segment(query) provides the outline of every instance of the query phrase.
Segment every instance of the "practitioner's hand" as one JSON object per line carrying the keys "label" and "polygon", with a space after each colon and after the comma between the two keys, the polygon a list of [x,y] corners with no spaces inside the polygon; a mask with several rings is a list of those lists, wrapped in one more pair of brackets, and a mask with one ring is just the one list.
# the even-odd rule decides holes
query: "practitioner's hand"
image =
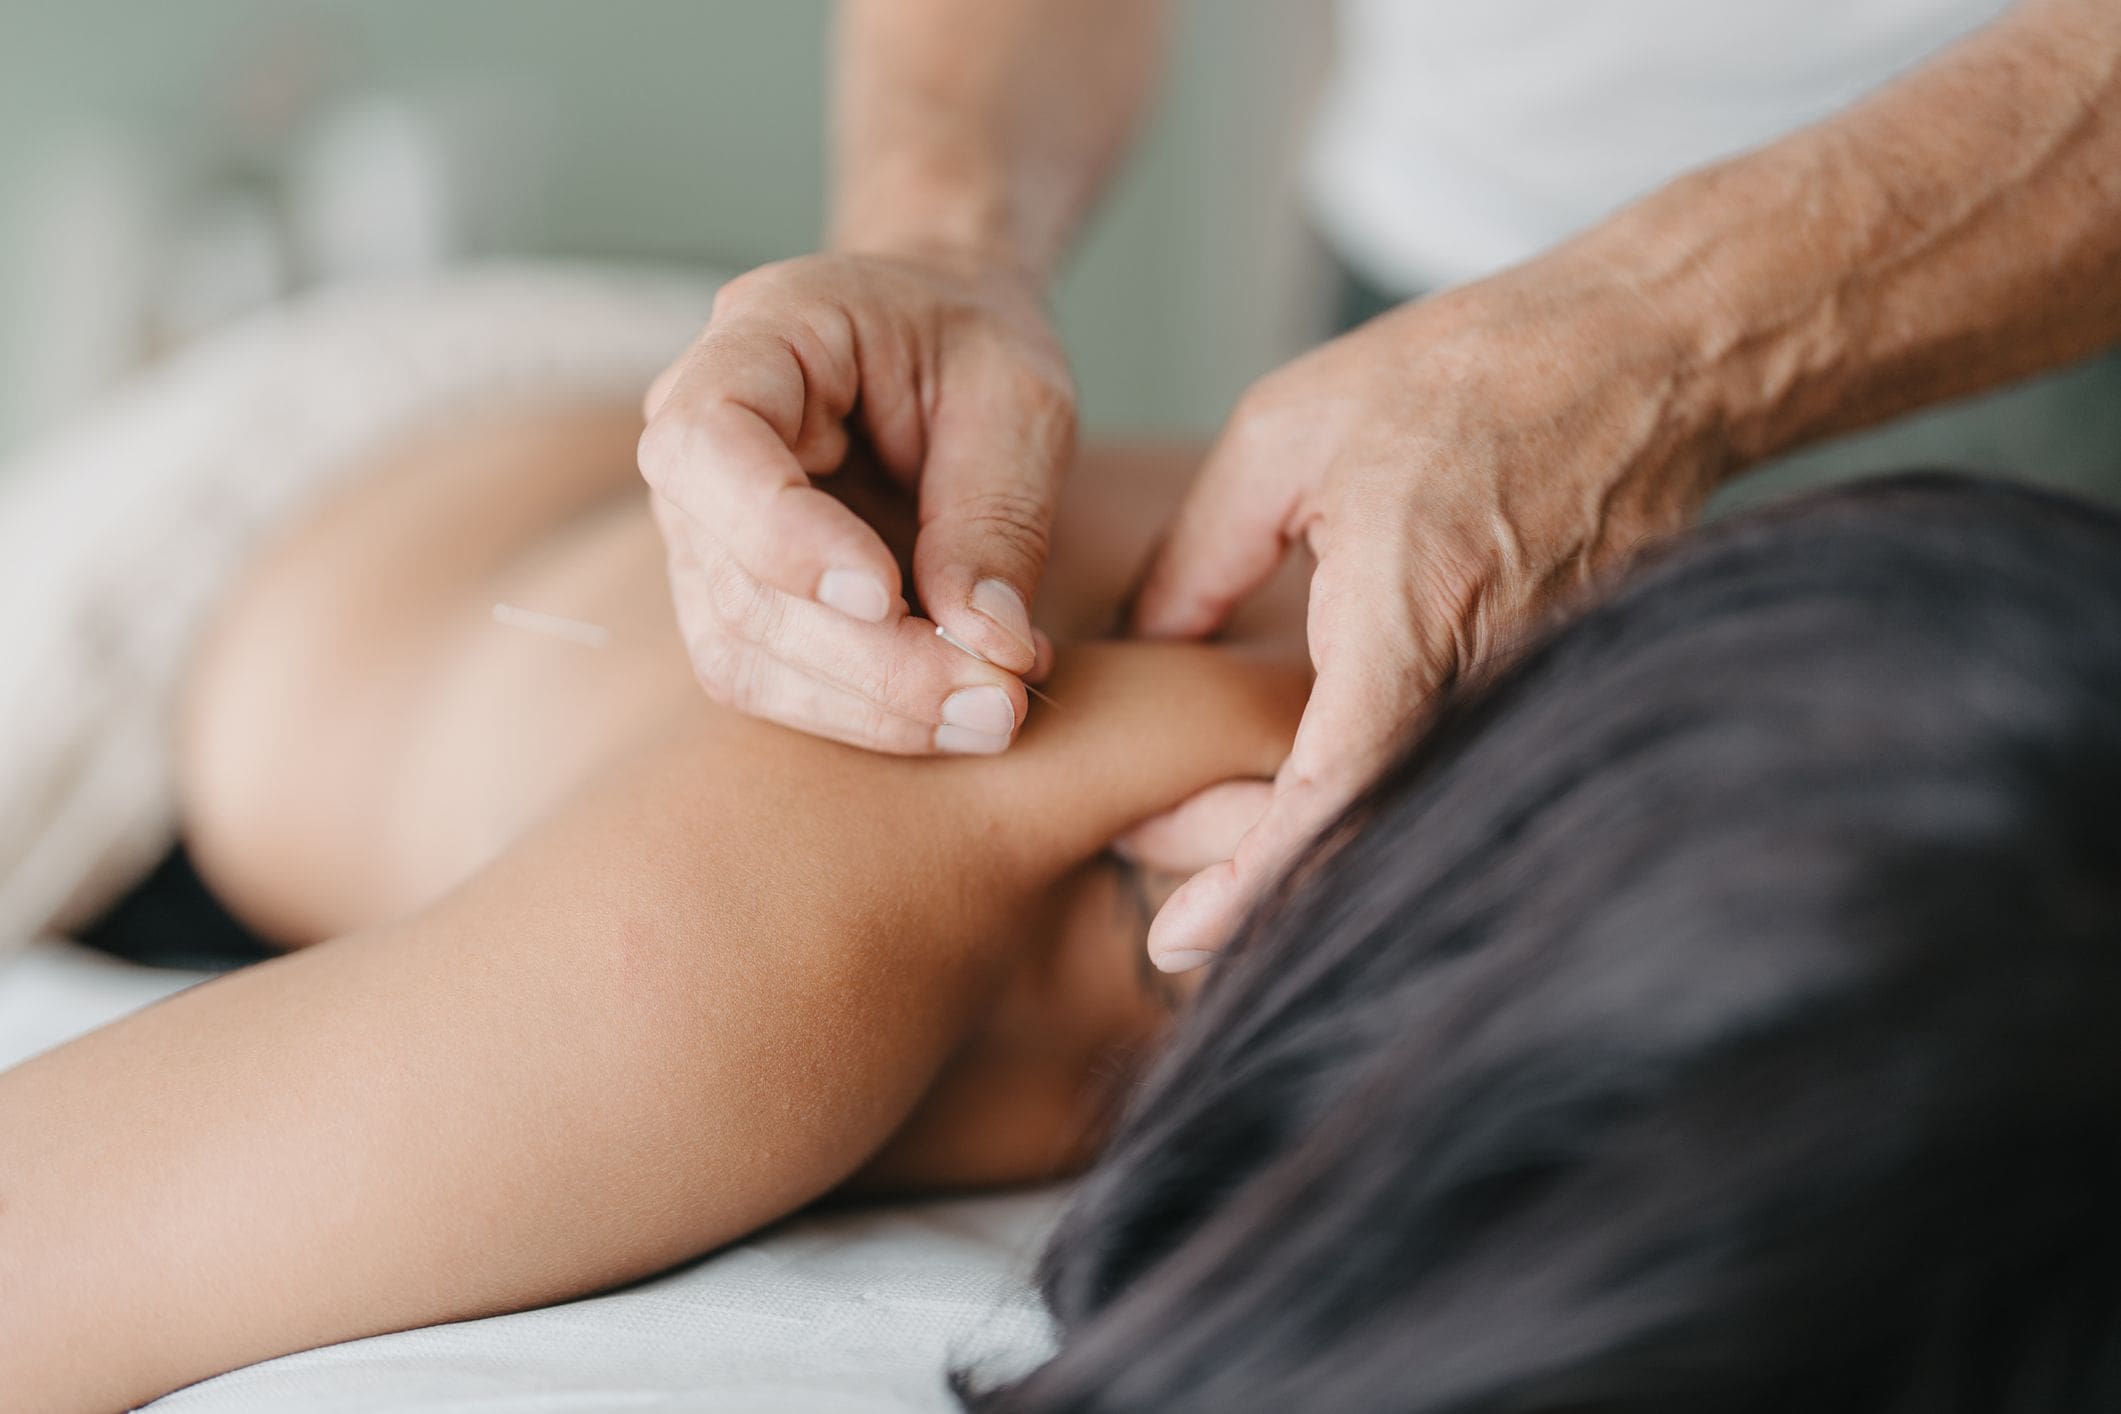
{"label": "practitioner's hand", "polygon": [[[1269,798],[1225,796],[1176,819],[1184,834],[1243,838],[1194,875],[1157,915],[1149,946],[1159,967],[1184,971],[1217,951],[1247,905],[1382,765],[1447,683],[1512,643],[1550,603],[1644,539],[1684,523],[1708,489],[1712,443],[1683,383],[1685,356],[1638,297],[1580,261],[1558,256],[1387,314],[1271,374],[1245,394],[1179,513],[1137,599],[1136,628],[1155,637],[1197,637],[1213,632],[1269,575],[1299,537],[1316,553],[1306,624],[1316,683],[1294,744]],[[1255,817],[1233,829],[1230,812],[1240,806]]]}
{"label": "practitioner's hand", "polygon": [[[988,752],[1004,749],[1026,713],[1021,675],[1037,681],[1051,653],[1027,615],[1042,571],[1060,479],[1072,456],[1076,420],[1071,376],[1036,289],[1022,277],[965,263],[865,255],[819,255],[759,268],[723,287],[701,338],[650,390],[640,458],[667,546],[674,603],[699,680],[717,701],[824,736],[891,753]],[[901,567],[873,526],[810,480],[838,470],[856,438],[918,501],[920,524],[910,567],[921,610],[992,662],[988,667],[936,637],[933,623],[910,615]]]}

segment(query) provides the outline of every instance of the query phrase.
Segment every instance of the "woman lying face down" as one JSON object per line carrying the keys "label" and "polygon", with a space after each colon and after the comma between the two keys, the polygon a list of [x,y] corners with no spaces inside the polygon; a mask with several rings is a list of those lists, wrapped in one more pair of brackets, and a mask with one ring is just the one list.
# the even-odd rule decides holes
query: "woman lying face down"
{"label": "woman lying face down", "polygon": [[1911,478],[1816,497],[1705,531],[1676,545],[1484,686],[1461,695],[1332,831],[1235,942],[1138,1093],[1049,1246],[1043,1285],[1064,1333],[1058,1358],[1014,1387],[967,1396],[979,1410],[1386,1414],[2089,1414],[2121,1407],[2121,519],[2039,493],[1941,478]]}
{"label": "woman lying face down", "polygon": [[[992,1402],[1003,1410],[2072,1411],[2114,1407],[2121,975],[2121,534],[2108,518],[2022,492],[1907,484],[1826,497],[1720,528],[1674,550],[1487,686],[1459,697],[1242,936],[1125,1118],[1052,1248],[1047,1290],[1067,1336],[1056,1362]],[[201,654],[182,739],[188,837],[231,907],[296,951],[170,1000],[0,1077],[0,1378],[14,1408],[109,1410],[236,1364],[327,1341],[556,1300],[640,1276],[741,1236],[823,1194],[1019,1182],[1070,1171],[1098,1149],[1111,1091],[1158,1042],[1168,1003],[1141,968],[1145,881],[1106,853],[1127,827],[1214,781],[1269,773],[1285,751],[1306,680],[1287,617],[1268,616],[1238,649],[1092,643],[1158,516],[1142,461],[1090,461],[1064,524],[1046,625],[1065,645],[1041,708],[1007,755],[907,762],[784,733],[704,703],[671,633],[653,528],[630,478],[630,416],[558,412],[463,426],[382,463],[258,564]],[[497,600],[610,626],[603,650],[494,627]],[[1021,694],[968,658],[969,685]]]}
{"label": "woman lying face down", "polygon": [[[1169,1000],[1142,963],[1147,881],[1105,851],[1128,826],[1219,780],[1270,774],[1286,750],[1305,687],[1300,641],[1261,619],[1249,649],[1073,643],[1045,686],[1061,708],[1037,708],[1007,754],[908,761],[805,738],[712,706],[695,685],[668,613],[659,543],[631,465],[638,421],[627,411],[561,411],[467,422],[380,462],[252,569],[199,654],[180,741],[186,832],[203,874],[238,915],[294,951],[196,989],[0,1074],[0,1400],[10,1410],[113,1410],[240,1364],[330,1341],[559,1300],[642,1276],[740,1237],[828,1192],[925,1190],[1038,1180],[1073,1170],[1094,1150],[1110,1093],[1164,1024]],[[1088,461],[1044,623],[1063,643],[1096,636],[1155,524],[1153,456]],[[602,650],[494,625],[496,601],[609,626]],[[968,657],[962,681],[1010,716],[1026,710],[1020,685]]]}

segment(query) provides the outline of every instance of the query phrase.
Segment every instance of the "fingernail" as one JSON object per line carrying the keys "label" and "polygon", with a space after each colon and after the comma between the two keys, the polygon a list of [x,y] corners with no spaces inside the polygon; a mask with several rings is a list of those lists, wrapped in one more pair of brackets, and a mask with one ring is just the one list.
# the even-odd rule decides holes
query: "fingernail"
{"label": "fingernail", "polygon": [[964,728],[980,734],[1007,737],[1015,726],[1013,706],[1006,692],[998,686],[976,686],[958,690],[946,697],[942,705],[942,720],[946,724]]}
{"label": "fingernail", "polygon": [[825,571],[819,579],[815,596],[818,602],[858,620],[871,623],[881,622],[889,611],[890,596],[884,584],[874,575],[866,571],[837,568]]}
{"label": "fingernail", "polygon": [[1193,971],[1213,960],[1214,954],[1208,951],[1189,949],[1176,949],[1152,955],[1152,962],[1160,971],[1169,974],[1179,974]]}
{"label": "fingernail", "polygon": [[939,751],[960,754],[997,754],[1007,749],[1011,739],[1006,735],[996,735],[953,724],[947,723],[936,728],[933,743]]}
{"label": "fingernail", "polygon": [[1011,586],[997,579],[984,579],[975,584],[971,596],[971,607],[1015,638],[1032,654],[1036,652],[1029,615],[1024,601]]}

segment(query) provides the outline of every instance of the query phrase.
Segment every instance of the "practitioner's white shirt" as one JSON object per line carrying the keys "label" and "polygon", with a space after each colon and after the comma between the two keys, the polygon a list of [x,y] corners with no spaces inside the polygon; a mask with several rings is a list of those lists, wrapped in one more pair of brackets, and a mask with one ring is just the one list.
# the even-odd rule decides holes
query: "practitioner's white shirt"
{"label": "practitioner's white shirt", "polygon": [[1386,289],[1408,292],[1464,280],[1522,260],[1696,165],[1760,144],[1833,113],[2001,12],[2004,0],[1341,0],[1336,65],[1314,135],[1307,178],[1314,214],[1329,239],[1355,269]]}

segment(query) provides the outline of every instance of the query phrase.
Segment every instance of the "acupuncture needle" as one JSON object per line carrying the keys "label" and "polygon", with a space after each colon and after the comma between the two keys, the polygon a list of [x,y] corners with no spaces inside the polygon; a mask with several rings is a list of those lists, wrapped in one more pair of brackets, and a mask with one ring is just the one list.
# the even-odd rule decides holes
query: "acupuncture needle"
{"label": "acupuncture needle", "polygon": [[[992,661],[952,634],[943,625],[938,624],[935,631],[937,636],[947,643],[983,663],[993,667]],[[1061,706],[1044,692],[1026,681],[1023,685],[1027,693],[1042,702],[1057,709]]]}
{"label": "acupuncture needle", "polygon": [[522,607],[498,601],[492,608],[492,620],[498,624],[539,634],[593,649],[602,649],[611,642],[614,633],[609,627],[591,622]]}
{"label": "acupuncture needle", "polygon": [[[613,631],[605,625],[497,601],[492,608],[492,620],[497,624],[550,637],[591,649],[603,649],[613,640]],[[935,634],[947,643],[979,661],[992,666],[991,661],[938,623]],[[1024,682],[1025,691],[1040,701],[1057,709],[1061,705],[1034,685]]]}

